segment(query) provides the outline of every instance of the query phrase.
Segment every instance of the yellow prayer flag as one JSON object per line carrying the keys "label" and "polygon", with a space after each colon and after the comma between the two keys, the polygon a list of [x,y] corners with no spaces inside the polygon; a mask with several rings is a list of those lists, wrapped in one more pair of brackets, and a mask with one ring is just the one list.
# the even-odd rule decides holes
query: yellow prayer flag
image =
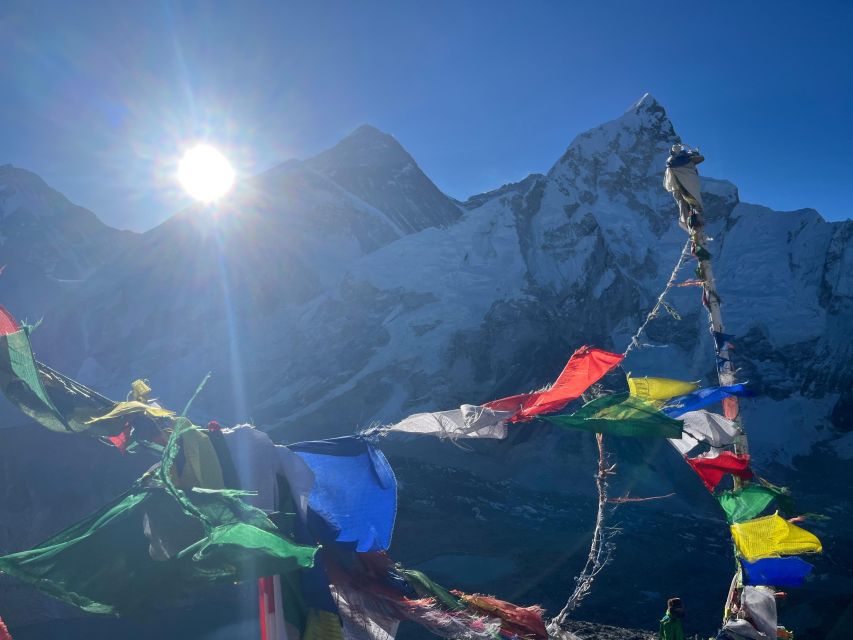
{"label": "yellow prayer flag", "polygon": [[113,409],[105,415],[88,420],[85,424],[92,424],[98,422],[112,419],[135,413],[144,413],[150,417],[161,418],[174,416],[175,412],[147,404],[137,401],[118,402]]}
{"label": "yellow prayer flag", "polygon": [[694,383],[662,378],[649,377],[633,378],[629,377],[628,380],[630,395],[643,399],[652,401],[659,400],[667,400],[673,397],[687,394],[697,389],[698,385]]}
{"label": "yellow prayer flag", "polygon": [[801,553],[822,552],[822,546],[820,540],[809,532],[788,522],[777,514],[771,515],[731,525],[731,532],[739,554],[750,562],[763,558],[797,554]]}

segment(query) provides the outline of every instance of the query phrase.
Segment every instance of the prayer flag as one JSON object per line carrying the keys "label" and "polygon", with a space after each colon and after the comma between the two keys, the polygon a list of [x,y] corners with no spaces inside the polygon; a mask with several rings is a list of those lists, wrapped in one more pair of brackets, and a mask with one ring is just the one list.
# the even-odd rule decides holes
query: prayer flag
{"label": "prayer flag", "polygon": [[801,585],[814,569],[813,565],[796,556],[789,557],[765,558],[750,562],[741,558],[745,584],[781,587],[796,587]]}
{"label": "prayer flag", "polygon": [[611,435],[642,437],[666,437],[673,438],[681,435],[681,422],[668,417],[661,413],[653,404],[632,396],[626,393],[619,393],[600,397],[586,404],[573,414],[569,415],[545,416],[544,419],[558,426],[586,430]]}
{"label": "prayer flag", "polygon": [[631,395],[642,399],[651,401],[660,400],[667,400],[673,397],[687,394],[697,389],[698,384],[663,378],[647,377],[641,377],[637,378],[629,377],[627,381]]}
{"label": "prayer flag", "polygon": [[777,514],[731,525],[731,531],[739,554],[750,562],[765,558],[804,553],[822,552],[822,546],[819,539],[809,532],[786,521]]}
{"label": "prayer flag", "polygon": [[749,466],[749,455],[739,455],[726,451],[714,456],[699,456],[695,458],[686,458],[687,462],[700,477],[708,490],[712,492],[726,474],[730,474],[747,480],[753,476]]}
{"label": "prayer flag", "polygon": [[746,396],[752,394],[743,383],[734,385],[699,389],[691,393],[674,398],[662,408],[663,412],[671,417],[676,418],[687,412],[696,410],[720,401],[727,397],[734,395],[741,395]]}
{"label": "prayer flag", "polygon": [[744,586],[741,595],[741,604],[755,627],[769,639],[775,638],[777,627],[777,609],[774,591],[764,586]]}
{"label": "prayer flag", "polygon": [[539,415],[560,411],[570,402],[577,399],[593,384],[599,380],[609,371],[623,360],[624,356],[608,352],[595,348],[583,346],[574,353],[553,385],[548,389],[543,391],[507,397],[487,403],[483,406],[499,411],[514,411],[514,415],[510,418],[510,422],[527,421]]}
{"label": "prayer flag", "polygon": [[[383,453],[361,438],[350,436],[288,445],[308,466],[314,474],[314,484],[309,497],[309,527],[324,542],[354,543],[356,552],[388,550],[391,540],[397,506],[397,485],[393,472]],[[312,522],[311,512],[320,517]]]}
{"label": "prayer flag", "polygon": [[733,491],[725,491],[716,496],[721,506],[726,513],[729,524],[741,522],[755,518],[770,505],[777,496],[777,493],[763,486],[756,484],[750,484]]}

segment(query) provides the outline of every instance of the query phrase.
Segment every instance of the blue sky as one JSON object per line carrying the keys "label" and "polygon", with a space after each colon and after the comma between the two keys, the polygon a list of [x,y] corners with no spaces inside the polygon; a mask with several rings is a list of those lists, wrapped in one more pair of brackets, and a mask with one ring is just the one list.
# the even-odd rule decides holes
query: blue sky
{"label": "blue sky", "polygon": [[0,9],[0,160],[34,171],[77,203],[91,209],[112,226],[147,229],[188,204],[173,178],[175,160],[187,143],[203,138],[225,149],[241,174],[250,175],[292,157],[307,157],[331,145],[365,121],[395,135],[442,190],[460,199],[547,170],[576,134],[619,115],[648,90],[665,106],[680,135],[707,155],[703,173],[735,181],[743,199],[785,210],[812,206],[831,220],[853,216],[850,193],[853,182],[853,2],[668,2],[423,1],[275,2],[210,0],[206,2],[5,2]]}

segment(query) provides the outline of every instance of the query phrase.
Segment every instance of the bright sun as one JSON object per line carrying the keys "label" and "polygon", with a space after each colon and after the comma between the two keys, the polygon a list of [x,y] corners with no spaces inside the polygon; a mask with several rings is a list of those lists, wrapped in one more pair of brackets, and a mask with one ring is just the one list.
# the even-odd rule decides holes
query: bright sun
{"label": "bright sun", "polygon": [[182,185],[189,195],[198,200],[205,202],[212,202],[226,194],[233,186],[235,175],[231,165],[222,153],[212,146],[199,144],[186,152],[180,162],[178,173],[178,178]]}

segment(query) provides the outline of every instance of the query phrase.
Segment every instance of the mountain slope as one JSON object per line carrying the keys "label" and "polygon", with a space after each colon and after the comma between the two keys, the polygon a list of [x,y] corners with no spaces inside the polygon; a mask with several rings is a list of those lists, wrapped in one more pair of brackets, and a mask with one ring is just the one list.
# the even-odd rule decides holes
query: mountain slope
{"label": "mountain slope", "polygon": [[[374,422],[391,422],[416,411],[443,409],[539,387],[553,379],[575,347],[586,342],[622,352],[663,286],[686,238],[675,222],[675,204],[661,185],[666,150],[679,138],[661,105],[647,95],[620,117],[577,137],[546,175],[535,175],[456,205],[437,190],[394,139],[367,127],[313,160],[285,165],[244,183],[218,210],[191,208],[142,236],[134,248],[99,270],[59,302],[35,337],[39,357],[118,398],[134,377],[147,376],[166,405],[180,408],[208,369],[215,375],[194,406],[195,420],[252,420],[285,441],[341,435]],[[761,396],[744,404],[757,468],[775,480],[791,483],[811,510],[830,509],[847,485],[852,379],[848,332],[853,316],[851,222],[827,223],[814,211],[778,212],[740,202],[734,184],[705,178],[703,194],[728,331],[735,335],[737,365]],[[401,507],[394,554],[448,582],[555,609],[571,584],[588,544],[595,449],[590,436],[533,424],[517,430],[510,443],[476,442],[468,452],[431,440],[385,443],[401,482]],[[586,613],[612,623],[646,626],[644,616],[676,591],[689,601],[697,625],[713,626],[729,578],[730,546],[718,507],[680,458],[663,443],[610,439],[620,467],[613,493],[644,495],[678,494],[671,500],[626,508],[615,569],[601,574]],[[656,318],[623,368],[637,375],[666,375],[714,383],[713,350],[696,288],[675,288],[669,299],[683,319]],[[835,512],[837,527],[819,531],[829,548],[848,548],[842,513]],[[690,579],[648,549],[678,549]],[[850,554],[838,551],[825,584],[837,585]],[[823,464],[837,475],[837,487],[824,487],[817,473],[794,474]],[[837,606],[820,582],[810,596],[815,607]],[[606,381],[612,388],[625,383],[618,373]],[[615,595],[634,593],[631,607]],[[450,536],[447,521],[463,523]],[[689,264],[679,280],[693,278]]]}

